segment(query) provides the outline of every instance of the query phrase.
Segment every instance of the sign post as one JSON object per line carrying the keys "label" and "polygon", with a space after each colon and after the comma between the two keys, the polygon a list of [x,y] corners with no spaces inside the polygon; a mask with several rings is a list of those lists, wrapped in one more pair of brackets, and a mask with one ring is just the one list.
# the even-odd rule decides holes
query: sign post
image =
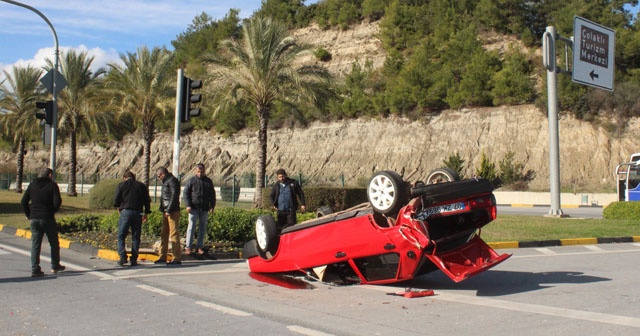
{"label": "sign post", "polygon": [[574,38],[572,79],[574,82],[610,91],[613,91],[614,85],[614,80],[615,32],[611,29],[577,16],[574,16]]}

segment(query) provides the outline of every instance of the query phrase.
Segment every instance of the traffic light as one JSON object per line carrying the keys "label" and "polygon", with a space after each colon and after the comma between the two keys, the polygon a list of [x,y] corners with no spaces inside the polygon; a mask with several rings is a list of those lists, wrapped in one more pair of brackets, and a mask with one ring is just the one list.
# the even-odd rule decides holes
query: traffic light
{"label": "traffic light", "polygon": [[36,118],[42,120],[44,120],[46,124],[51,125],[49,126],[53,125],[53,101],[49,100],[50,101],[42,102],[36,102],[36,107],[45,111],[43,112],[36,112]]}
{"label": "traffic light", "polygon": [[187,77],[184,77],[183,82],[184,88],[183,92],[183,96],[184,107],[181,111],[181,122],[188,122],[191,117],[198,117],[201,113],[201,108],[192,106],[194,104],[200,103],[202,99],[201,94],[192,92],[195,90],[202,88],[202,80],[193,80]]}

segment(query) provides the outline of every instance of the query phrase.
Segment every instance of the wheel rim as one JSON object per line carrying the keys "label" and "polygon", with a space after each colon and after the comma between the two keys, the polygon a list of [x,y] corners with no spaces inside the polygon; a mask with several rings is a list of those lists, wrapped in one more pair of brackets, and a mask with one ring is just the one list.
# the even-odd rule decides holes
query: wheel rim
{"label": "wheel rim", "polygon": [[260,219],[259,218],[256,222],[256,237],[259,247],[264,250],[267,246],[267,237],[266,230],[264,222]]}
{"label": "wheel rim", "polygon": [[376,208],[382,211],[389,209],[393,205],[396,195],[394,186],[392,180],[386,176],[382,175],[374,177],[370,183],[368,190],[368,194],[371,204]]}

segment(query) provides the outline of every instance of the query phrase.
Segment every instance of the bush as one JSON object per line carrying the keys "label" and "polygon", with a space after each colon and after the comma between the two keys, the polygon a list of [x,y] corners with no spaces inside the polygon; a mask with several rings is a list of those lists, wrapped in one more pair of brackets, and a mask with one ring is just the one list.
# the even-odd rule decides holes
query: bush
{"label": "bush", "polygon": [[330,52],[325,49],[321,47],[319,48],[317,48],[314,52],[315,57],[321,61],[323,62],[327,62],[331,60],[332,58],[332,56]]}
{"label": "bush", "polygon": [[[303,188],[305,194],[307,211],[314,212],[319,208],[323,206],[329,206],[334,211],[341,211],[368,201],[366,194],[366,188]],[[270,208],[270,204],[269,197],[270,189],[263,189],[263,208]]]}
{"label": "bush", "polygon": [[81,214],[83,215],[71,216],[63,217],[57,220],[59,228],[60,233],[83,232],[95,231],[98,230],[101,217],[99,216],[87,214]]}
{"label": "bush", "polygon": [[245,242],[255,238],[254,223],[258,216],[268,212],[261,210],[246,210],[235,208],[227,208],[216,209],[213,216],[210,216],[208,227],[208,236],[211,241],[224,242]]}
{"label": "bush", "polygon": [[635,220],[640,220],[640,202],[613,202],[603,209],[603,218],[608,219]]}
{"label": "bush", "polygon": [[90,189],[89,196],[89,201],[88,203],[89,209],[114,209],[115,192],[117,185],[122,181],[115,179],[101,181],[96,184]]}

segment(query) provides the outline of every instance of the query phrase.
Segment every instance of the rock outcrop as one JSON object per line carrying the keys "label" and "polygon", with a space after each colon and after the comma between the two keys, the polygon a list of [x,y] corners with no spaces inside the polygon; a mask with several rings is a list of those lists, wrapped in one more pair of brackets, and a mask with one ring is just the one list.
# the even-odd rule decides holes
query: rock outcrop
{"label": "rock outcrop", "polygon": [[[458,111],[446,111],[427,120],[412,121],[400,118],[380,120],[346,120],[327,123],[315,122],[307,128],[271,130],[268,135],[268,159],[267,174],[272,175],[277,168],[283,167],[297,177],[300,173],[308,183],[341,186],[343,178],[346,185],[363,185],[375,171],[390,169],[407,174],[416,171],[412,179],[424,178],[430,170],[442,166],[443,161],[457,152],[465,161],[466,175],[470,176],[480,165],[482,152],[497,164],[507,152],[515,152],[515,161],[524,164],[524,169],[535,171],[535,178],[529,185],[534,190],[549,189],[549,150],[548,122],[546,116],[533,105],[511,107],[470,109]],[[640,152],[638,120],[634,120],[627,134],[621,138],[613,138],[603,129],[588,123],[569,118],[561,118],[559,126],[560,134],[560,176],[562,188],[580,191],[615,190],[615,181],[613,172],[617,164],[628,159],[630,152]],[[194,163],[205,162],[210,174],[215,178],[255,174],[257,143],[256,133],[247,131],[230,137],[199,131],[181,137],[180,171],[189,176]],[[124,170],[129,169],[140,175],[143,169],[143,145],[141,140],[131,136],[120,142],[103,146],[87,144],[78,148],[78,173],[85,175],[120,176]],[[159,133],[152,146],[151,170],[162,165],[172,168],[173,134]],[[48,147],[29,151],[25,157],[26,171],[34,171],[48,163],[49,154]],[[57,146],[57,171],[66,175],[69,166],[68,145]],[[0,159],[15,163],[15,154],[0,152]]]}

